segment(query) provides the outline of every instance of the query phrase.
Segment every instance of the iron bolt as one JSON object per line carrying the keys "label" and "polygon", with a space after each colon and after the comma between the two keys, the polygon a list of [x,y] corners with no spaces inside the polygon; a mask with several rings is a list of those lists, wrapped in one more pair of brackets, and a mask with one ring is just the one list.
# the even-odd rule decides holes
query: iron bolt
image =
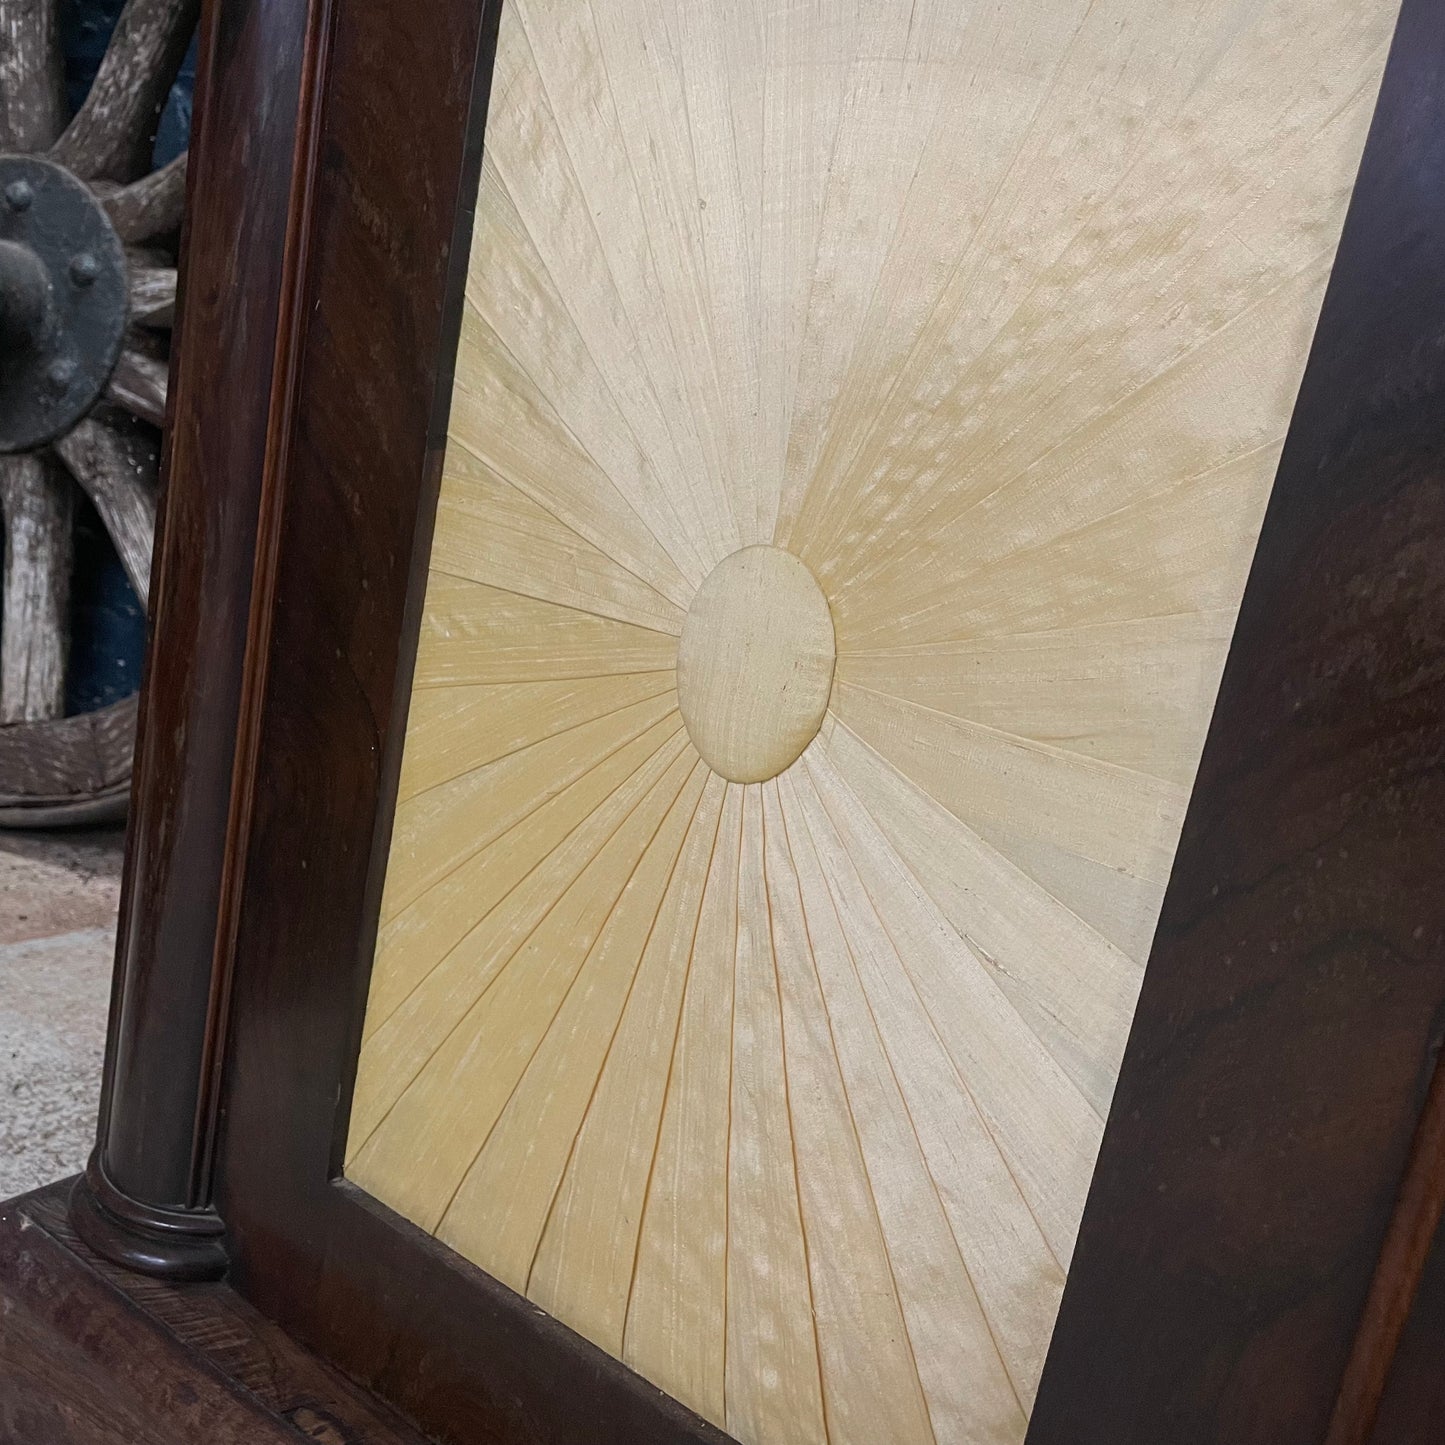
{"label": "iron bolt", "polygon": [[46,373],[46,384],[48,389],[57,396],[68,390],[76,375],[78,364],[71,358],[60,358],[51,363]]}
{"label": "iron bolt", "polygon": [[81,252],[71,259],[69,270],[72,281],[77,287],[88,287],[98,278],[100,267],[97,259],[91,252]]}
{"label": "iron bolt", "polygon": [[6,187],[4,194],[6,203],[9,209],[15,212],[23,212],[29,208],[34,198],[33,188],[29,183],[23,180],[15,180]]}

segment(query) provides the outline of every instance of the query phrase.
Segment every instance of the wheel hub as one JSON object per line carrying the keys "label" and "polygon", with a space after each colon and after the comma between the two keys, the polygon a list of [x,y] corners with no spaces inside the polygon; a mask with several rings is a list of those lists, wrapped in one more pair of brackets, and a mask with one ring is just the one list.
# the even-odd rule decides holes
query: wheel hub
{"label": "wheel hub", "polygon": [[35,156],[0,155],[0,454],[29,450],[56,438],[73,427],[97,401],[119,356],[127,319],[127,271],[123,247],[97,197],[64,168]]}

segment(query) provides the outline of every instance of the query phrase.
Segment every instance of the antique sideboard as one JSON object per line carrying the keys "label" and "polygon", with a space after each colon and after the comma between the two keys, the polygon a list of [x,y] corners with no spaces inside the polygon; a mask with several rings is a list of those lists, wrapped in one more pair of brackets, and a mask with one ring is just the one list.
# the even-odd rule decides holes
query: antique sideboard
{"label": "antique sideboard", "polygon": [[805,1445],[1400,1445],[1439,1438],[1445,1310],[1445,652],[1445,9],[1440,0],[872,0],[211,0],[204,14],[177,340],[117,963],[96,1150],[84,1175],[0,1207],[0,1440],[6,1445],[281,1441]]}

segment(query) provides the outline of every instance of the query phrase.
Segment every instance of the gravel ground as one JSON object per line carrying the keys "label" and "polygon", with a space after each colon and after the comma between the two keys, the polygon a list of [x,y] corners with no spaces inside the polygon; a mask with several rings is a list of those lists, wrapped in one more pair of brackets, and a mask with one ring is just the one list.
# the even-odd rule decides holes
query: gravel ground
{"label": "gravel ground", "polygon": [[93,1136],[112,962],[123,836],[117,831],[63,834],[0,834],[0,1200],[80,1170]]}

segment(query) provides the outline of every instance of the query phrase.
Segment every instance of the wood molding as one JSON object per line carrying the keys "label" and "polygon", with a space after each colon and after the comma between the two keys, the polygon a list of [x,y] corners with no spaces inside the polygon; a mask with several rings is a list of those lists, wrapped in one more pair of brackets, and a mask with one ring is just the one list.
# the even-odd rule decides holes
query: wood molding
{"label": "wood molding", "polygon": [[108,1177],[98,1148],[70,1193],[71,1221],[75,1230],[97,1253],[129,1270],[179,1281],[216,1279],[224,1275],[227,1265],[223,1224],[213,1209],[168,1209],[137,1200],[119,1190]]}
{"label": "wood molding", "polygon": [[[1376,1267],[1324,1445],[1363,1445],[1369,1440],[1404,1333],[1408,1327],[1445,1209],[1445,1071],[1437,1057],[1428,1093],[1417,1127],[1405,1173]],[[1427,1317],[1439,1308],[1427,1287],[1422,1311]]]}
{"label": "wood molding", "polygon": [[1445,1409],[1445,1372],[1440,1365],[1445,1356],[1445,1229],[1436,1229],[1416,1290],[1382,1382],[1372,1373],[1367,1396],[1374,1416],[1367,1445],[1413,1445],[1436,1438]]}
{"label": "wood molding", "polygon": [[214,1065],[226,962],[216,945],[260,496],[272,432],[270,378],[288,273],[295,268],[287,249],[299,104],[305,77],[316,65],[312,4],[214,0],[203,13],[187,210],[176,326],[178,366],[170,400],[150,609],[151,642],[141,693],[116,973],[95,1161],[76,1191],[76,1222],[93,1246],[134,1267],[187,1279],[224,1270],[220,1222],[209,1203]]}

